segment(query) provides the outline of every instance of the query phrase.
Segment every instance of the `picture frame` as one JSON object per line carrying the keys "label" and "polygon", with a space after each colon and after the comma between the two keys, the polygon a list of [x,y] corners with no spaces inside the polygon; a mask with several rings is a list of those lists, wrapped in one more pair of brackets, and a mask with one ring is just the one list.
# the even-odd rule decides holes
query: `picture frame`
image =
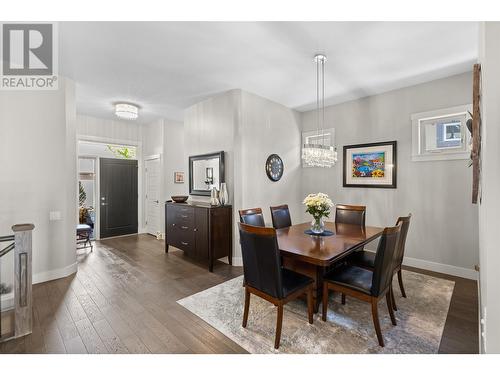
{"label": "picture frame", "polygon": [[174,183],[176,183],[180,184],[184,183],[184,172],[174,172]]}
{"label": "picture frame", "polygon": [[389,188],[397,188],[397,141],[387,141],[383,142],[349,145],[343,147],[343,187]]}

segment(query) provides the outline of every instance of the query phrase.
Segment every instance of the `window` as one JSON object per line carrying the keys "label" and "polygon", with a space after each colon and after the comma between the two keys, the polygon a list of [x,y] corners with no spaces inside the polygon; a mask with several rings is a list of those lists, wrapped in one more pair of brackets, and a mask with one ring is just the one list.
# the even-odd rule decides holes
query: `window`
{"label": "window", "polygon": [[464,159],[468,159],[470,152],[470,135],[465,123],[469,117],[468,112],[471,108],[470,104],[466,106],[455,107],[434,111],[414,114],[411,116],[412,122],[412,161],[418,161]]}

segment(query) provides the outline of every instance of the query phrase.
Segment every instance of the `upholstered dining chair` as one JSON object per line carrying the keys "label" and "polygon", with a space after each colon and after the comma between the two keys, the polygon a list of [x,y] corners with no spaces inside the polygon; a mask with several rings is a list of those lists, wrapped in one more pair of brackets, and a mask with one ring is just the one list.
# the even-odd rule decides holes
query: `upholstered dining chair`
{"label": "upholstered dining chair", "polygon": [[291,220],[289,209],[287,204],[276,206],[271,206],[270,208],[273,226],[276,229],[284,228],[289,227],[292,225]]}
{"label": "upholstered dining chair", "polygon": [[384,347],[384,341],[381,332],[378,314],[378,302],[385,296],[392,324],[397,325],[393,309],[390,288],[393,276],[393,264],[395,259],[401,231],[401,224],[396,225],[398,226],[385,228],[379,242],[373,271],[368,270],[357,266],[345,264],[340,267],[329,272],[324,276],[322,308],[322,320],[326,322],[328,305],[328,294],[330,290],[354,297],[363,301],[371,303],[372,316],[378,341],[380,346]]}
{"label": "upholstered dining chair", "polygon": [[282,326],[284,304],[305,294],[307,298],[309,323],[313,325],[313,279],[290,270],[282,268],[275,229],[255,226],[239,223],[240,240],[242,253],[245,284],[245,298],[243,320],[242,326],[246,327],[249,313],[250,295],[254,294],[274,304],[278,309],[274,348],[279,349]]}
{"label": "upholstered dining chair", "polygon": [[261,208],[253,208],[249,209],[246,209],[237,211],[239,212],[240,222],[243,223],[255,226],[264,227],[265,227],[265,223],[263,214]]}
{"label": "upholstered dining chair", "polygon": [[[393,275],[397,274],[400,290],[403,297],[407,298],[403,284],[402,271],[402,264],[404,256],[406,240],[411,218],[411,213],[404,217],[399,217],[397,220],[396,225],[401,224],[401,231],[400,240],[396,250],[396,253],[393,271]],[[347,258],[348,262],[354,265],[372,270],[375,265],[376,254],[372,252],[363,250],[352,254]],[[392,282],[391,285],[391,294],[394,310],[397,310],[397,308],[392,290]]]}
{"label": "upholstered dining chair", "polygon": [[336,204],[335,223],[354,224],[365,227],[366,206]]}
{"label": "upholstered dining chair", "polygon": [[[365,228],[366,206],[337,204],[335,214],[335,224],[349,224],[358,225]],[[364,246],[359,246],[352,250],[355,252],[363,250]]]}

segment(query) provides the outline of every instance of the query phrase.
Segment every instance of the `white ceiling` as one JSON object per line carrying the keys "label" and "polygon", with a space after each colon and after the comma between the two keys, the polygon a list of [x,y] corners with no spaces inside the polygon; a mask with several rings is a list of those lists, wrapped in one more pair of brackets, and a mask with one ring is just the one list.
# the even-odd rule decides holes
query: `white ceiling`
{"label": "white ceiling", "polygon": [[137,103],[141,108],[140,121],[145,123],[160,117],[181,120],[185,108],[211,95],[237,88],[251,92],[298,110],[312,109],[316,96],[314,54],[318,52],[326,53],[328,60],[326,66],[326,103],[333,104],[468,71],[478,56],[478,23],[463,22],[261,22],[62,22],[60,26],[60,73],[75,80],[77,84],[77,112],[105,118],[113,118],[112,103],[122,101]]}

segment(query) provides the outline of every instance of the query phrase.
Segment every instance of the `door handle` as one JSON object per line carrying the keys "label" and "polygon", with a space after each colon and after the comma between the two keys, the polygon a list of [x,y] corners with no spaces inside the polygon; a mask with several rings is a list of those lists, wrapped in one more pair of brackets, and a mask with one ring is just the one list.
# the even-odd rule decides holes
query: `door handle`
{"label": "door handle", "polygon": [[159,203],[159,201],[157,200],[154,201],[155,203]]}
{"label": "door handle", "polygon": [[181,244],[185,246],[189,245],[187,244],[189,243],[181,241]]}

